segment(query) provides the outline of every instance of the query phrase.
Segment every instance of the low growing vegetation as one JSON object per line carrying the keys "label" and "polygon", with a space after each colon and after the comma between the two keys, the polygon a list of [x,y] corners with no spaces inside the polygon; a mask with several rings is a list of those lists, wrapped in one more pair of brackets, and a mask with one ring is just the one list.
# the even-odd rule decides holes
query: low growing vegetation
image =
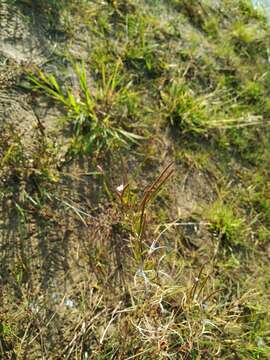
{"label": "low growing vegetation", "polygon": [[23,21],[47,23],[46,35],[54,44],[45,59],[20,62],[11,57],[12,40],[0,57],[13,81],[2,79],[1,66],[0,113],[0,302],[0,359],[139,359],[143,360],[158,359],[270,359],[269,284],[270,228],[270,123],[269,25],[265,14],[248,0],[200,1],[125,0],[99,1],[76,0],[46,1],[17,0],[5,3],[9,14],[21,12]]}

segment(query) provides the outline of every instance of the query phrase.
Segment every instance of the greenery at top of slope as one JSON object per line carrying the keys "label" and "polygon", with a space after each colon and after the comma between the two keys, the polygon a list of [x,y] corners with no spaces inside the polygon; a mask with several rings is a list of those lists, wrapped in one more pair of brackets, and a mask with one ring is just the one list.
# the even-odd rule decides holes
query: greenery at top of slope
{"label": "greenery at top of slope", "polygon": [[[93,103],[88,111],[91,119],[91,113],[95,107],[99,107],[101,114],[99,124],[105,124],[102,131],[112,133],[112,139],[116,140],[115,133],[108,118],[113,117],[112,103],[123,115],[116,114],[117,123],[122,117],[121,124],[125,131],[137,121],[146,124],[149,117],[155,125],[166,127],[180,136],[198,134],[209,136],[213,134],[220,144],[239,147],[238,151],[249,154],[249,141],[242,140],[242,133],[246,138],[246,128],[257,124],[261,127],[266,125],[269,117],[269,86],[268,57],[269,31],[267,20],[246,1],[235,2],[225,1],[220,5],[210,6],[209,2],[184,1],[169,2],[156,1],[142,2],[91,2],[82,4],[92,16],[84,20],[92,40],[91,51],[84,61],[86,65],[89,84]],[[75,123],[82,122],[80,105],[76,103],[76,95],[70,85],[62,87],[58,83],[61,79],[46,78],[46,74],[39,73],[40,79],[34,79],[35,89],[47,91],[49,96],[63,103]],[[81,93],[77,100],[84,102],[88,102],[82,83],[76,64]],[[102,106],[99,102],[98,96],[107,98]],[[91,147],[86,138],[86,149]],[[236,126],[245,129],[236,132]],[[94,82],[100,89],[94,89]],[[89,123],[90,128],[96,126]],[[74,61],[81,61],[80,57]]]}
{"label": "greenery at top of slope", "polygon": [[[147,0],[71,1],[64,2],[26,2],[36,6],[48,16],[61,15],[61,10],[69,11],[72,20],[63,25],[68,32],[71,46],[79,25],[88,36],[81,41],[88,50],[68,55],[57,73],[52,73],[47,64],[26,74],[27,88],[33,98],[45,97],[61,111],[60,133],[48,133],[45,125],[38,123],[36,145],[30,154],[17,130],[5,128],[1,135],[3,145],[0,151],[1,175],[1,201],[8,206],[10,216],[17,216],[22,238],[27,238],[31,221],[37,216],[44,228],[44,243],[55,231],[73,234],[75,249],[83,237],[92,240],[84,244],[80,257],[69,249],[72,258],[80,258],[79,269],[90,277],[71,294],[78,305],[68,320],[56,311],[52,317],[51,306],[42,299],[43,294],[30,293],[32,260],[19,255],[11,266],[10,275],[17,286],[6,288],[8,312],[3,319],[0,331],[2,350],[5,356],[23,358],[31,344],[44,357],[59,358],[63,357],[103,359],[117,358],[162,359],[268,359],[270,354],[268,289],[270,276],[268,266],[270,211],[269,184],[270,157],[269,116],[270,111],[269,28],[266,16],[254,9],[250,1]],[[203,203],[198,189],[186,184],[193,173],[209,182],[209,187],[197,181],[206,198],[209,190],[215,198],[183,217],[173,202],[185,186]],[[78,194],[79,205],[73,201],[74,186],[65,180],[73,164],[83,163],[87,162],[88,187],[97,184],[98,207],[90,206],[86,194]],[[60,223],[67,214],[67,210],[92,230],[79,237],[71,224],[64,232]],[[159,170],[171,160],[175,162],[175,180],[169,180],[172,174],[170,166],[154,181]],[[201,249],[194,241],[201,236],[201,226],[208,242]],[[80,166],[72,174],[72,178],[85,181]],[[32,310],[36,303],[44,309],[41,313]],[[65,136],[65,150],[61,149],[61,138]],[[16,304],[15,309],[10,306],[13,300]]]}

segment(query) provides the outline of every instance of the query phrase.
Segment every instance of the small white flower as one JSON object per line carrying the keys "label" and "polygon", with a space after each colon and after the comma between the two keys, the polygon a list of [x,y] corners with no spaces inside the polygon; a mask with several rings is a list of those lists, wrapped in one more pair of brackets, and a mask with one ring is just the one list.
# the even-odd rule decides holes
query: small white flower
{"label": "small white flower", "polygon": [[75,307],[75,303],[70,299],[65,299],[64,301],[64,305],[68,307],[69,308],[74,308]]}
{"label": "small white flower", "polygon": [[116,189],[117,191],[121,193],[124,189],[124,185],[123,184],[119,185]]}

